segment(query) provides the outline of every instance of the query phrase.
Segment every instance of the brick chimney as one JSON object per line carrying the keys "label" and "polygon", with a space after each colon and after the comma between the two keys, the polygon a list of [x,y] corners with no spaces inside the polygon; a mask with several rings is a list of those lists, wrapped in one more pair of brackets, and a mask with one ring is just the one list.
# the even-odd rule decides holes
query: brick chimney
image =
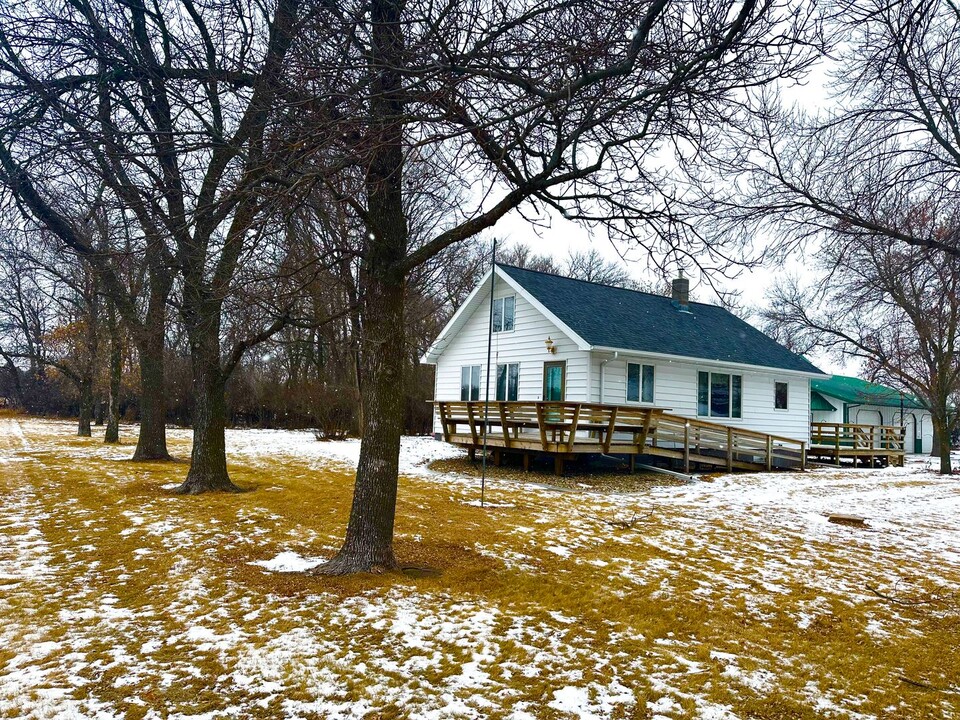
{"label": "brick chimney", "polygon": [[681,276],[672,281],[672,299],[674,303],[681,311],[689,311],[689,280]]}

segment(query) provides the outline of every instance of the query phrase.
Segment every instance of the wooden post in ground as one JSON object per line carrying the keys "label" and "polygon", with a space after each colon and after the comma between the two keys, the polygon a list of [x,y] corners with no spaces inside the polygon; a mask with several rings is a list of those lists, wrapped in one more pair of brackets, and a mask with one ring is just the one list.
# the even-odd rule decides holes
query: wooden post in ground
{"label": "wooden post in ground", "polygon": [[840,441],[841,431],[840,426],[837,426],[835,430],[836,430],[835,443],[835,463],[838,467],[840,464]]}
{"label": "wooden post in ground", "polygon": [[629,471],[632,475],[635,471],[636,463],[636,455],[632,454],[629,457]]}
{"label": "wooden post in ground", "polygon": [[689,423],[684,423],[684,472],[689,474],[690,470],[690,448],[689,427]]}
{"label": "wooden post in ground", "polygon": [[801,459],[800,469],[805,471],[806,467],[806,443],[801,441],[801,455],[800,459]]}
{"label": "wooden post in ground", "polygon": [[471,446],[468,450],[468,455],[469,459],[472,463],[476,462],[476,448]]}
{"label": "wooden post in ground", "polygon": [[523,468],[524,472],[528,472],[530,468],[530,452],[523,452]]}
{"label": "wooden post in ground", "polygon": [[563,476],[564,472],[564,459],[562,455],[556,453],[554,460],[554,469],[555,475],[559,476]]}
{"label": "wooden post in ground", "polygon": [[767,471],[772,470],[772,437],[767,434],[766,443],[766,467]]}

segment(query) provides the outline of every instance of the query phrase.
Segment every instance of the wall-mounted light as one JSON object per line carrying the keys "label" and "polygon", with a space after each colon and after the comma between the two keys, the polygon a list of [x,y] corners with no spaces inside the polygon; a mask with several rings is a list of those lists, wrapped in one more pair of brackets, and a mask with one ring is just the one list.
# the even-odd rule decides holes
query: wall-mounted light
{"label": "wall-mounted light", "polygon": [[544,340],[547,352],[551,354],[554,354],[558,351],[555,344],[551,337],[548,337],[545,341]]}

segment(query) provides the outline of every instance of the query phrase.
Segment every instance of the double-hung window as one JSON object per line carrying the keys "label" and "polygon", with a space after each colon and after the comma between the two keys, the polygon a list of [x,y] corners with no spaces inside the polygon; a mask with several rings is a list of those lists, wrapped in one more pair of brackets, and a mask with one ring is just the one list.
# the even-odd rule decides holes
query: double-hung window
{"label": "double-hung window", "polygon": [[480,383],[481,365],[473,365],[471,366],[463,366],[461,369],[461,393],[460,397],[461,401],[477,401],[480,397]]}
{"label": "double-hung window", "polygon": [[627,389],[626,398],[628,402],[637,402],[652,403],[654,399],[654,365],[627,363]]}
{"label": "double-hung window", "polygon": [[706,417],[735,418],[742,418],[742,375],[701,371],[698,374],[698,415]]}
{"label": "double-hung window", "polygon": [[774,384],[774,408],[778,410],[788,410],[788,402],[789,386],[787,382],[776,381]]}
{"label": "double-hung window", "polygon": [[506,332],[514,330],[515,311],[515,296],[509,296],[501,298],[495,299],[493,303],[493,332]]}
{"label": "double-hung window", "polygon": [[518,397],[519,363],[497,364],[497,375],[496,398],[499,401],[516,401]]}

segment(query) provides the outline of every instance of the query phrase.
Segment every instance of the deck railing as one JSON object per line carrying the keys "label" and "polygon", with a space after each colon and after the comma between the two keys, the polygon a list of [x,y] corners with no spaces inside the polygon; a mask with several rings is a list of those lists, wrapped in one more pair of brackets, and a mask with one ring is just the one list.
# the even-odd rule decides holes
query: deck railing
{"label": "deck railing", "polygon": [[874,452],[879,455],[887,453],[902,454],[905,448],[905,427],[862,424],[813,422],[811,426],[811,445],[826,448],[833,448],[837,455],[848,454],[867,454]]}
{"label": "deck railing", "polygon": [[543,452],[558,455],[571,455],[592,453],[637,455],[645,454],[681,459],[688,473],[692,462],[733,469],[771,469],[775,467],[806,467],[805,441],[669,414],[660,408],[579,402],[513,401],[491,401],[488,408],[484,401],[436,401],[445,441],[477,449],[484,443],[484,429],[488,446],[510,450]]}

